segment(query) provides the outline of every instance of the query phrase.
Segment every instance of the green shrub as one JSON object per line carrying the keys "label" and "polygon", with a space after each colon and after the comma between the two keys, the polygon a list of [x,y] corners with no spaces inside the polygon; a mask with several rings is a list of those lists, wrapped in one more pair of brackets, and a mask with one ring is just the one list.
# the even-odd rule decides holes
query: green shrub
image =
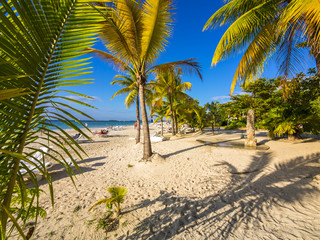
{"label": "green shrub", "polygon": [[226,130],[230,130],[239,128],[246,127],[246,123],[245,123],[241,121],[232,121],[229,125],[225,127]]}

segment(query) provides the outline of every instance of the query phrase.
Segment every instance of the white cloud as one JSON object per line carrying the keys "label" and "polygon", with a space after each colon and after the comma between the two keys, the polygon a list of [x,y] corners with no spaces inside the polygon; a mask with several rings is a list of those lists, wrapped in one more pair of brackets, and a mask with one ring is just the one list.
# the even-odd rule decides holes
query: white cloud
{"label": "white cloud", "polygon": [[217,97],[212,97],[212,101],[226,101],[230,100],[230,96],[215,96]]}
{"label": "white cloud", "polygon": [[83,96],[71,95],[65,97],[69,98],[79,101],[84,102],[88,103],[86,102],[90,102],[97,101],[102,102],[102,99],[96,96],[89,96],[92,98],[81,97]]}
{"label": "white cloud", "polygon": [[248,93],[241,91],[235,91],[233,95],[243,95],[248,94]]}

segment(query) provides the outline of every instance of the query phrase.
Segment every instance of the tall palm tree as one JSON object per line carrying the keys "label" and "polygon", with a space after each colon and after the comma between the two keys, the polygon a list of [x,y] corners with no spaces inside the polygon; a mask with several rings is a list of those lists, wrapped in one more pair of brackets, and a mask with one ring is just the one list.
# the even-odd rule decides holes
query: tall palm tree
{"label": "tall palm tree", "polygon": [[158,74],[156,81],[150,82],[151,85],[154,91],[154,100],[156,106],[161,106],[165,98],[169,104],[171,118],[172,128],[172,136],[177,132],[177,118],[176,113],[175,106],[180,99],[190,97],[184,91],[191,89],[192,85],[190,82],[182,82],[182,77],[181,79],[182,72],[181,68],[170,68],[167,72]]}
{"label": "tall palm tree", "polygon": [[112,99],[116,96],[122,94],[127,94],[127,96],[125,100],[125,104],[127,108],[131,106],[135,101],[136,105],[136,115],[137,125],[136,140],[136,144],[140,142],[140,118],[139,97],[139,86],[137,83],[135,74],[131,74],[133,73],[132,72],[128,72],[131,73],[130,76],[118,75],[117,75],[113,78],[117,80],[111,82],[112,85],[119,84],[117,85],[123,86],[125,87],[121,89],[114,94],[111,99]]}
{"label": "tall palm tree", "polygon": [[161,125],[161,136],[163,136],[163,119],[166,115],[167,111],[167,106],[163,105],[159,106],[154,105],[152,109],[152,116],[157,117],[154,119],[154,123],[158,122],[160,119]]}
{"label": "tall palm tree", "polygon": [[[77,79],[88,72],[88,58],[82,58],[86,53],[85,49],[90,47],[94,44],[99,27],[97,23],[104,19],[92,8],[87,4],[91,1],[75,0],[61,0],[57,1],[45,0],[34,1],[30,0],[0,0],[0,65],[0,77],[1,81],[0,88],[1,95],[0,102],[0,202],[1,220],[0,224],[0,239],[7,239],[14,228],[19,232],[23,239],[26,239],[22,229],[34,214],[37,220],[39,213],[38,201],[40,192],[35,174],[29,169],[28,164],[40,171],[48,181],[52,203],[53,203],[53,193],[52,182],[44,163],[39,160],[36,164],[28,159],[39,150],[31,144],[38,143],[41,147],[41,140],[50,138],[51,144],[54,145],[53,154],[47,153],[53,160],[64,165],[68,173],[72,177],[73,171],[68,164],[64,161],[61,152],[69,156],[75,165],[79,169],[74,159],[76,154],[82,160],[84,151],[71,137],[67,132],[57,126],[60,132],[53,131],[50,127],[55,127],[53,120],[59,120],[81,133],[85,135],[70,119],[80,122],[72,115],[74,111],[86,117],[90,117],[65,102],[87,105],[79,101],[61,95],[58,93],[76,94],[82,97],[85,95],[59,89],[59,87],[79,85],[91,83],[86,79]],[[31,178],[36,188],[27,189],[24,182],[26,175]],[[7,229],[8,217],[12,221],[11,228]],[[73,144],[68,142],[64,143],[61,139],[70,138]],[[45,135],[38,134],[45,129]],[[13,207],[13,195],[15,203]]]}
{"label": "tall palm tree", "polygon": [[302,53],[296,46],[307,45],[311,50],[311,54],[315,57],[318,73],[320,73],[320,48],[319,44],[320,36],[320,4],[318,0],[268,0],[262,1],[240,0],[231,0],[213,14],[204,26],[204,30],[217,26],[221,26],[230,23],[230,27],[225,32],[216,48],[212,61],[212,65],[215,64],[240,50],[245,49],[245,53],[240,61],[232,82],[231,89],[232,94],[237,81],[248,81],[254,78],[263,70],[268,58],[276,54],[279,65],[279,73],[284,75],[284,80],[289,76],[294,74],[300,69],[296,68],[301,65]]}
{"label": "tall palm tree", "polygon": [[214,136],[214,131],[215,125],[218,119],[219,111],[219,102],[215,101],[213,101],[210,103],[205,104],[204,108],[208,111],[208,117],[210,118],[209,122],[210,120],[212,128],[212,133]]}
{"label": "tall palm tree", "polygon": [[95,53],[121,70],[129,69],[136,75],[136,79],[139,87],[139,94],[144,141],[143,159],[146,160],[152,155],[152,153],[147,114],[145,103],[145,88],[150,74],[155,71],[164,72],[169,68],[173,66],[179,66],[188,68],[192,71],[196,71],[200,76],[199,68],[199,64],[192,59],[157,65],[154,64],[160,53],[165,50],[167,40],[172,30],[172,0],[147,0],[143,1],[129,0],[114,0],[112,4],[105,4],[105,10],[97,9],[105,19],[102,25],[101,38],[105,44],[108,52],[91,49],[91,51]]}
{"label": "tall palm tree", "polygon": [[[113,95],[111,99],[121,94],[127,94],[127,96],[125,100],[125,104],[127,108],[136,103],[136,109],[137,127],[136,140],[136,144],[141,142],[140,141],[140,117],[139,96],[139,85],[138,85],[136,80],[136,76],[133,72],[129,71],[128,70],[128,75],[117,75],[113,78],[117,80],[115,80],[110,83],[113,85],[117,84],[125,87],[118,91]],[[146,99],[147,103],[151,101],[152,99],[152,92],[148,89],[147,85],[145,89],[146,93]]]}
{"label": "tall palm tree", "polygon": [[206,122],[207,116],[206,108],[201,106],[197,104],[198,105],[194,105],[194,109],[193,109],[196,115],[197,121],[197,126],[199,127],[199,131],[202,132],[203,132],[203,128],[206,126]]}

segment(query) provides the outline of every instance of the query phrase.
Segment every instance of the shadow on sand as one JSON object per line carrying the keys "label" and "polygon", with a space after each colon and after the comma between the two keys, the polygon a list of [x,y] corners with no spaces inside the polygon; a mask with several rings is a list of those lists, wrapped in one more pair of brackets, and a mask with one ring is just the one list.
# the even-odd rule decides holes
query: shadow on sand
{"label": "shadow on sand", "polygon": [[[98,167],[103,165],[106,163],[94,163],[91,168],[85,165],[80,167],[80,164],[87,163],[89,163],[101,160],[105,158],[106,158],[106,156],[104,157],[98,157],[85,159],[84,161],[79,160],[75,162],[79,165],[81,172],[79,171],[73,166],[71,168],[74,174],[75,177],[76,175],[84,173],[94,171],[97,169],[93,167]],[[51,176],[52,182],[68,177],[69,177],[68,173],[64,166],[58,163],[56,163],[48,170]],[[46,184],[47,184],[47,180],[43,179],[38,183],[39,185],[40,186]]]}
{"label": "shadow on sand", "polygon": [[[319,189],[311,184],[314,176],[320,173],[320,166],[319,161],[320,153],[310,155],[306,157],[298,157],[290,160],[283,164],[270,167],[271,153],[265,152],[259,152],[253,157],[249,169],[263,169],[247,174],[230,174],[231,180],[228,187],[214,195],[194,198],[177,196],[175,193],[162,191],[160,196],[153,200],[144,200],[131,209],[130,213],[141,208],[152,208],[160,203],[162,207],[140,222],[136,227],[134,231],[118,237],[118,239],[167,239],[171,238],[218,239],[266,239],[265,237],[272,239],[282,239],[285,235],[288,240],[302,237],[296,236],[295,221],[308,218],[307,212],[297,210],[290,207],[301,201],[308,195],[319,193]],[[299,217],[293,220],[293,224],[285,225],[291,219],[277,215],[274,208],[284,208],[284,213],[296,210]],[[312,220],[310,226],[304,226],[303,232],[310,238],[316,237],[315,232],[320,233],[320,226],[312,226]],[[217,165],[227,167],[230,172],[236,172],[236,167],[226,162],[222,162]],[[206,184],[214,184],[214,179],[207,181]]]}

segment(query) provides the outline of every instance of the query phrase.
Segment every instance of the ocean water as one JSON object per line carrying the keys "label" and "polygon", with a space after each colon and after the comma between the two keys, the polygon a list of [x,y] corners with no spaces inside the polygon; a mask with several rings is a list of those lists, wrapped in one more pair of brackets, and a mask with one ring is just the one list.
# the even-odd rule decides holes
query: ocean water
{"label": "ocean water", "polygon": [[[83,124],[87,123],[89,129],[90,128],[101,128],[101,129],[113,126],[133,126],[135,122],[136,121],[89,121],[84,120],[80,122],[84,123]],[[51,123],[65,130],[68,129],[70,129],[71,128],[60,121],[56,120],[51,120]],[[80,124],[74,121],[71,121],[77,126],[80,128],[84,128]],[[58,128],[54,127],[50,127],[50,129],[52,129],[54,130]]]}

